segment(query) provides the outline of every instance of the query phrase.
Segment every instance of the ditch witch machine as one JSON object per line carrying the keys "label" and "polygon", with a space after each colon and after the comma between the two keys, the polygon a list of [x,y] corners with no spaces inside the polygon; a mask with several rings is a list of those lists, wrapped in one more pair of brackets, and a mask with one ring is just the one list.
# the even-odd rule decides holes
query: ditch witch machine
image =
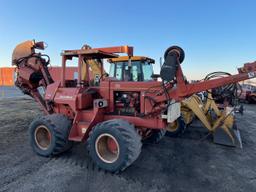
{"label": "ditch witch machine", "polygon": [[[17,76],[16,85],[26,94],[34,98],[41,106],[46,114],[32,121],[29,129],[31,146],[38,155],[47,157],[59,154],[71,148],[73,142],[87,142],[87,147],[90,157],[100,168],[112,172],[118,172],[123,170],[133,163],[138,157],[141,151],[142,141],[149,141],[153,142],[162,138],[168,125],[180,117],[180,101],[188,98],[195,93],[252,78],[256,77],[256,62],[245,64],[238,74],[230,76],[191,84],[187,84],[184,78],[181,66],[185,56],[183,51],[180,47],[174,46],[167,49],[164,55],[165,61],[161,69],[160,76],[163,81],[158,81],[154,78],[148,78],[153,74],[151,62],[144,61],[140,69],[143,73],[141,77],[142,81],[130,81],[134,76],[130,74],[134,70],[131,65],[131,59],[133,55],[133,47],[125,46],[101,48],[92,48],[85,46],[78,50],[67,50],[62,52],[62,65],[61,80],[54,82],[48,70],[50,59],[47,55],[36,52],[36,49],[45,49],[44,42],[27,41],[17,45],[13,52],[12,62],[17,68]],[[103,68],[103,59],[119,58],[119,53],[128,54],[127,66],[117,65],[113,72],[115,77],[106,75]],[[78,57],[78,78],[73,80],[66,80],[66,62]],[[101,73],[96,83],[89,73],[92,70],[91,63],[97,63]]]}

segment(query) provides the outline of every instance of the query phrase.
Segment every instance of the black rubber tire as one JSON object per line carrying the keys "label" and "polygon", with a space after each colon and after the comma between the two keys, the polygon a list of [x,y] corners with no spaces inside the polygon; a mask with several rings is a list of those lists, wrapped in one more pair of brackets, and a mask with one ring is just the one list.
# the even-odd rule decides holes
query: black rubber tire
{"label": "black rubber tire", "polygon": [[252,96],[248,98],[249,103],[252,104],[256,103],[256,96]]}
{"label": "black rubber tire", "polygon": [[181,47],[177,46],[172,46],[170,47],[166,50],[164,54],[164,56],[165,60],[169,52],[173,50],[173,49],[177,49],[179,51],[180,55],[179,60],[180,64],[184,61],[185,57],[185,53],[183,49]]}
{"label": "black rubber tire", "polygon": [[152,132],[150,136],[144,139],[143,138],[143,143],[147,144],[148,143],[155,143],[153,144],[159,143],[161,139],[165,136],[166,132],[166,130],[164,129],[152,129]]}
{"label": "black rubber tire", "polygon": [[176,120],[178,124],[178,128],[174,131],[172,131],[166,130],[166,136],[172,137],[176,137],[184,133],[185,130],[187,125],[185,123],[182,117],[181,116]]}
{"label": "black rubber tire", "polygon": [[[34,152],[41,156],[47,157],[56,155],[64,152],[68,150],[72,147],[72,142],[68,140],[69,133],[71,126],[71,122],[66,116],[59,114],[51,114],[53,115],[48,115],[40,117],[36,119],[30,124],[29,131],[30,143],[32,148]],[[35,132],[36,128],[41,125],[44,125],[49,131],[51,135],[51,141],[49,146],[46,150],[42,150],[36,143],[35,138]]]}
{"label": "black rubber tire", "polygon": [[[117,119],[112,119],[114,120],[109,120],[98,124],[93,128],[89,135],[87,142],[87,148],[90,156],[94,163],[99,167],[105,170],[113,173],[117,173],[124,170],[129,166],[137,159],[141,152],[142,143],[141,142],[141,136],[137,132],[134,126],[123,120]],[[100,135],[105,133],[109,134],[115,138],[118,143],[120,150],[117,160],[112,163],[107,163],[100,159],[100,158],[97,154],[95,147],[95,143],[97,139]]]}

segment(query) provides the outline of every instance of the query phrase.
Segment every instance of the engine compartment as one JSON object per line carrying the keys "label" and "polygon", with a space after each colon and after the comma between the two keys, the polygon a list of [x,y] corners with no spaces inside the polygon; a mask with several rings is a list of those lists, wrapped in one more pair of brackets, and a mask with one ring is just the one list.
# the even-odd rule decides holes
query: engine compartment
{"label": "engine compartment", "polygon": [[136,113],[140,113],[140,92],[131,92],[121,91],[117,91],[115,92],[114,93],[114,107],[115,113],[120,114],[133,115]]}

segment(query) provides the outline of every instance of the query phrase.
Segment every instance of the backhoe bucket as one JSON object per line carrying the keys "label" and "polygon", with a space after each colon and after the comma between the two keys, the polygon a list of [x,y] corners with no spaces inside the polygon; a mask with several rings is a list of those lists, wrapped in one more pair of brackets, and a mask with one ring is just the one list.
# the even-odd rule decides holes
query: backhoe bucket
{"label": "backhoe bucket", "polygon": [[229,129],[230,128],[225,129],[221,127],[222,128],[218,128],[214,131],[213,136],[214,143],[227,146],[237,147],[242,148],[242,142],[240,134],[240,132],[236,126],[234,124],[233,128]]}

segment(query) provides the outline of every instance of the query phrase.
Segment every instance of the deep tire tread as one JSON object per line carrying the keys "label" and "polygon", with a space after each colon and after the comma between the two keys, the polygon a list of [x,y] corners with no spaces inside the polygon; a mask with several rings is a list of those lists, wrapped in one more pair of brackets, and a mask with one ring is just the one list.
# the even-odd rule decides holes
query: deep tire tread
{"label": "deep tire tread", "polygon": [[[30,142],[34,151],[39,155],[48,157],[60,154],[61,153],[66,151],[72,147],[72,142],[68,140],[68,137],[71,126],[71,121],[65,116],[61,114],[50,114],[52,115],[48,115],[40,117],[39,117],[32,122],[29,129],[31,138],[31,142]],[[33,131],[38,124],[42,124],[46,126],[50,131],[51,129],[52,137],[56,138],[55,139],[55,141],[53,144],[53,148],[49,151],[46,153],[41,153],[40,151],[33,141],[33,137],[34,133]]]}
{"label": "deep tire tread", "polygon": [[[141,151],[142,144],[140,135],[139,135],[134,127],[134,126],[123,120],[115,119],[114,119],[97,124],[90,133],[87,141],[88,143],[87,148],[90,155],[92,157],[91,152],[92,154],[92,149],[94,148],[92,138],[94,134],[98,134],[96,132],[100,130],[109,129],[115,129],[122,135],[122,138],[124,142],[123,144],[126,146],[126,153],[124,158],[121,164],[118,168],[117,170],[106,170],[115,173],[122,171],[133,163],[138,157]],[[103,169],[101,162],[94,162],[97,166]]]}

